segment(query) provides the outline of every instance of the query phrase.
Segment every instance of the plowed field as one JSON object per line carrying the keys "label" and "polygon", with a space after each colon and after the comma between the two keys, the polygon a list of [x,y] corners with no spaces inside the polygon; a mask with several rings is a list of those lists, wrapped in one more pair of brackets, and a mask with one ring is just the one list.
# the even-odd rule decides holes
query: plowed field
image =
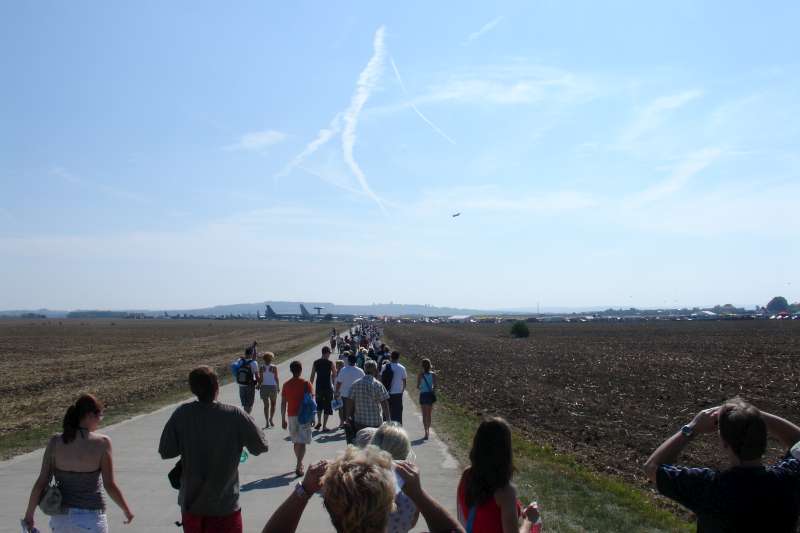
{"label": "plowed field", "polygon": [[[384,331],[393,348],[400,349],[409,365],[418,367],[418,360],[428,356],[439,371],[441,389],[448,398],[479,414],[496,414],[506,417],[516,428],[541,443],[572,454],[593,469],[618,475],[636,483],[646,483],[640,467],[657,445],[691,419],[699,410],[739,394],[761,408],[800,423],[800,322],[740,321],[732,322],[683,322],[548,324],[530,324],[531,337],[519,340],[509,337],[509,325],[387,325]],[[681,462],[721,466],[717,439],[712,435],[695,439]],[[772,442],[770,459],[780,453]]]}
{"label": "plowed field", "polygon": [[228,375],[227,367],[251,341],[258,340],[260,351],[271,351],[278,355],[294,353],[324,339],[332,324],[311,324],[280,322],[185,320],[74,320],[0,320],[0,420],[0,440],[17,432],[59,424],[66,408],[82,390],[93,393],[106,403],[110,413],[124,411],[131,403],[157,399],[175,391],[188,391],[187,378],[190,370],[201,363],[214,367],[223,378]]}

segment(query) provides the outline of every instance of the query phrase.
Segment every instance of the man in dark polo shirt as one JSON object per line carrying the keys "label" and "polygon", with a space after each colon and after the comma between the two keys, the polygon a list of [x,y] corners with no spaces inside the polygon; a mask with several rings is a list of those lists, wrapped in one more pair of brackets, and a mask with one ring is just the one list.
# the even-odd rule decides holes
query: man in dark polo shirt
{"label": "man in dark polo shirt", "polygon": [[243,447],[247,447],[251,454],[257,455],[268,450],[268,445],[263,433],[251,417],[238,407],[215,401],[219,391],[218,378],[212,369],[206,366],[200,366],[189,373],[190,390],[197,396],[198,401],[183,404],[174,411],[163,430],[159,446],[159,453],[163,460],[181,456],[182,471],[178,500],[181,507],[184,533],[211,531],[223,533],[241,533],[243,529],[241,513],[238,501],[239,495],[238,467]]}
{"label": "man in dark polo shirt", "polygon": [[[697,515],[697,529],[698,533],[719,532],[796,532],[800,510],[800,462],[789,450],[800,441],[800,428],[783,418],[761,411],[738,397],[716,407],[704,410],[697,414],[692,421],[658,447],[645,464],[646,473],[651,482],[655,483],[660,493],[682,504]],[[694,468],[673,465],[681,451],[695,438],[702,434],[716,432],[718,427],[721,448],[730,465],[728,469]],[[774,436],[788,452],[782,459],[767,467],[761,463],[766,447],[768,433]]]}
{"label": "man in dark polo shirt", "polygon": [[333,415],[332,404],[334,394],[333,385],[336,375],[335,367],[332,361],[330,360],[331,350],[328,346],[322,346],[322,357],[314,361],[309,381],[315,385],[315,397],[317,405],[317,422],[315,429],[325,432],[329,431],[327,425],[329,416]]}

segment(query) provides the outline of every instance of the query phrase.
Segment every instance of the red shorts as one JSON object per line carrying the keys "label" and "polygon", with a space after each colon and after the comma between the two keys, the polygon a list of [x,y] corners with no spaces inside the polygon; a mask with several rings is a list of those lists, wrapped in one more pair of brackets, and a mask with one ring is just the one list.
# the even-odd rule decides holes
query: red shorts
{"label": "red shorts", "polygon": [[242,533],[243,527],[241,509],[231,514],[224,516],[209,516],[197,515],[186,512],[182,512],[182,521],[184,533]]}

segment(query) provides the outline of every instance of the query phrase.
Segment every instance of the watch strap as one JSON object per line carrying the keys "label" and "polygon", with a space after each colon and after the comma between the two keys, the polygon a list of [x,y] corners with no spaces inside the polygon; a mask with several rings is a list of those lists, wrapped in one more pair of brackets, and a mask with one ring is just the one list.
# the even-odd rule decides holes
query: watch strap
{"label": "watch strap", "polygon": [[302,482],[298,482],[295,486],[294,490],[294,494],[300,497],[305,500],[306,500],[310,499],[311,495],[307,492],[305,488],[303,487]]}

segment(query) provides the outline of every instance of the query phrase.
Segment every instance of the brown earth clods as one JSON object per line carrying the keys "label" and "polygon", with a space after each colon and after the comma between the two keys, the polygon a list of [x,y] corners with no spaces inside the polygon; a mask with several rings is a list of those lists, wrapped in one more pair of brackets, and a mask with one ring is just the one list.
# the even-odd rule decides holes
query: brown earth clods
{"label": "brown earth clods", "polygon": [[4,378],[0,383],[0,438],[37,427],[48,427],[61,422],[65,410],[81,392],[91,392],[104,402],[111,413],[125,411],[131,404],[157,400],[171,393],[188,390],[187,378],[190,370],[200,364],[210,365],[224,379],[229,375],[228,365],[255,339],[260,351],[272,351],[278,356],[292,354],[326,338],[331,323],[304,323],[213,320],[71,320],[0,320],[0,373]]}
{"label": "brown earth clods", "polygon": [[[447,398],[478,414],[501,415],[539,444],[551,446],[557,452],[569,453],[594,470],[619,476],[640,485],[647,483],[641,466],[653,450],[702,409],[739,395],[764,410],[800,423],[800,321],[746,321],[668,322],[624,323],[529,324],[531,335],[525,339],[510,338],[510,325],[464,324],[460,325],[392,324],[385,328],[386,336],[413,367],[424,357],[430,358],[438,371],[440,387]],[[679,461],[683,464],[724,466],[716,435],[696,437]],[[772,440],[767,460],[773,460],[783,453]]]}

